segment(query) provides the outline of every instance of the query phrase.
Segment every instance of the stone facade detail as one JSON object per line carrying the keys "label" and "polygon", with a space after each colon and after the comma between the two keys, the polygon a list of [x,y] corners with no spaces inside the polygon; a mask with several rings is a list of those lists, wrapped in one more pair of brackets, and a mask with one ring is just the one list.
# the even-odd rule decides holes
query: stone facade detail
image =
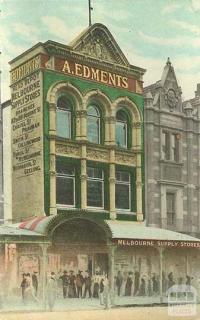
{"label": "stone facade detail", "polygon": [[88,148],[87,151],[87,156],[88,160],[104,161],[107,162],[109,161],[109,152],[106,150],[102,150],[94,148]]}
{"label": "stone facade detail", "polygon": [[[146,174],[145,196],[147,223],[150,226],[155,226],[191,234],[194,235],[199,235],[200,229],[200,193],[199,189],[200,183],[200,177],[199,168],[195,160],[199,160],[200,152],[200,84],[197,89],[195,98],[188,101],[182,102],[181,89],[178,85],[174,69],[169,59],[168,60],[162,74],[161,80],[149,86],[144,89],[145,105],[144,115],[145,119],[145,158],[146,166],[145,170]],[[174,195],[174,221],[170,225],[167,198],[168,194]],[[167,144],[170,151],[166,158],[166,153]],[[194,216],[197,218],[194,223]],[[193,200],[197,197],[197,201]],[[191,223],[187,223],[190,219]],[[173,140],[176,139],[176,144]]]}
{"label": "stone facade detail", "polygon": [[76,157],[80,157],[81,153],[80,147],[78,145],[66,144],[67,145],[63,144],[56,144],[56,153],[64,156]]}

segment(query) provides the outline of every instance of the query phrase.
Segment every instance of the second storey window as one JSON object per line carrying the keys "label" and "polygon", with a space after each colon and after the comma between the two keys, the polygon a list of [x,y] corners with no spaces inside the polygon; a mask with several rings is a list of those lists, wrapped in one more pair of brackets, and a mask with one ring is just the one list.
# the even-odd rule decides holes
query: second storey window
{"label": "second storey window", "polygon": [[169,225],[173,225],[175,220],[175,204],[176,194],[172,192],[167,192],[166,195],[166,202],[167,218],[167,224]]}
{"label": "second storey window", "polygon": [[56,122],[56,126],[57,136],[70,139],[72,134],[72,106],[70,102],[67,98],[66,96],[61,96],[60,98],[59,96],[57,103]]}
{"label": "second storey window", "polygon": [[116,179],[115,196],[116,208],[119,209],[131,211],[131,180],[130,173],[125,171],[116,171]]}
{"label": "second storey window", "polygon": [[56,167],[56,202],[58,205],[75,206],[75,168],[67,164],[65,164],[61,162],[57,162]]}
{"label": "second storey window", "polygon": [[100,144],[100,113],[98,109],[95,105],[89,105],[87,109],[87,138],[89,142]]}
{"label": "second storey window", "polygon": [[92,207],[104,208],[104,173],[102,169],[101,168],[93,167],[88,167],[87,170],[87,206]]}
{"label": "second storey window", "polygon": [[162,159],[165,160],[169,160],[177,162],[179,161],[179,134],[173,133],[169,131],[163,131],[162,134]]}

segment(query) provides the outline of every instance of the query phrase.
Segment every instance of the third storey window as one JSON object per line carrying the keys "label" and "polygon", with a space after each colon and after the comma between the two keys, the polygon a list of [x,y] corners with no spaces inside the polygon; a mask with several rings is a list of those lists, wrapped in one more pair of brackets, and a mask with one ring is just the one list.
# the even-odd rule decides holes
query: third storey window
{"label": "third storey window", "polygon": [[116,208],[119,209],[131,211],[131,180],[130,173],[125,171],[116,171],[116,179],[115,196]]}
{"label": "third storey window", "polygon": [[127,113],[122,110],[119,110],[116,115],[116,145],[119,147],[123,148],[127,148],[128,132],[128,119],[126,114]]}
{"label": "third storey window", "polygon": [[168,131],[163,131],[162,134],[162,156],[163,160],[170,160],[176,162],[180,161],[179,160],[179,142],[180,136],[179,134]]}
{"label": "third storey window", "polygon": [[60,98],[59,96],[57,103],[56,122],[56,126],[57,136],[71,139],[72,133],[72,106],[70,102],[66,96],[61,96]]}
{"label": "third storey window", "polygon": [[87,109],[87,138],[89,142],[100,144],[100,130],[101,122],[100,124],[101,119],[99,109],[94,105],[89,105]]}
{"label": "third storey window", "polygon": [[104,208],[104,172],[101,168],[93,167],[88,167],[87,170],[87,206],[92,207]]}

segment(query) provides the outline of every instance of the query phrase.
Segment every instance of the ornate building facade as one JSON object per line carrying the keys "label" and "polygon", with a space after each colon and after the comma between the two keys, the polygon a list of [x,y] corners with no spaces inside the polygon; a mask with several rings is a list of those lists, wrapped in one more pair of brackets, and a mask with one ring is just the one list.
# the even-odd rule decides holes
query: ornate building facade
{"label": "ornate building facade", "polygon": [[169,59],[168,60],[162,74],[161,80],[149,86],[144,89],[145,101],[145,108],[146,174],[146,201],[147,223],[150,226],[155,226],[187,233],[199,235],[200,227],[200,173],[199,169],[200,149],[200,107],[198,89],[194,100],[182,103],[181,89],[178,85],[174,69]]}

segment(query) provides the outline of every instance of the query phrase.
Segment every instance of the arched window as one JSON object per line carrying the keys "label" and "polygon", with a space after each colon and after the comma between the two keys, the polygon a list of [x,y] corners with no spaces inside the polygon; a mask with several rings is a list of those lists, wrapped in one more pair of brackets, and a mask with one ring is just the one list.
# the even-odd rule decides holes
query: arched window
{"label": "arched window", "polygon": [[126,112],[123,110],[121,109],[117,112],[116,117],[116,132],[115,136],[116,140],[116,145],[119,147],[123,148],[127,148],[128,146],[128,124],[129,126],[128,116]]}
{"label": "arched window", "polygon": [[57,101],[57,105],[56,122],[56,126],[57,136],[70,139],[72,136],[72,105],[69,99],[65,96],[60,96]]}
{"label": "arched window", "polygon": [[100,142],[100,134],[101,118],[100,113],[98,109],[95,105],[89,105],[87,109],[87,138],[90,142],[99,144]]}

